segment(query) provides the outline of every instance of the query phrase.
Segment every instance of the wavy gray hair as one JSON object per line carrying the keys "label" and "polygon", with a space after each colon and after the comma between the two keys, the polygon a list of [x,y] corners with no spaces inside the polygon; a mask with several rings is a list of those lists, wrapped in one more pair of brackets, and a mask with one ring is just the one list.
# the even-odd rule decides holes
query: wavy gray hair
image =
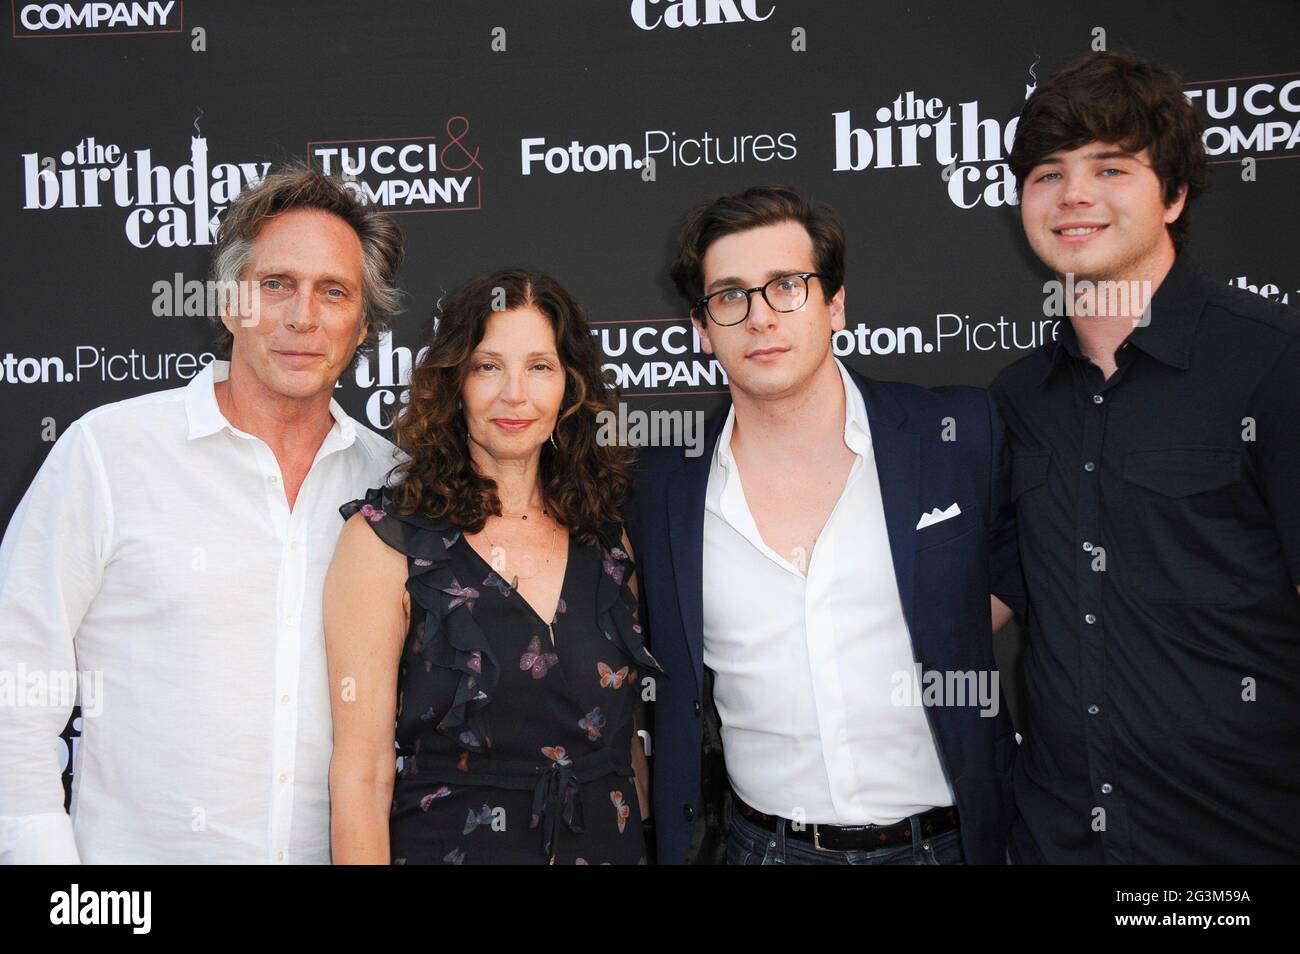
{"label": "wavy gray hair", "polygon": [[[315,209],[338,216],[355,230],[362,247],[362,319],[367,327],[367,336],[357,349],[350,366],[355,366],[358,358],[372,352],[381,333],[390,329],[392,320],[401,310],[401,292],[395,278],[404,256],[404,235],[391,216],[362,204],[339,178],[323,174],[297,162],[241,193],[230,205],[221,222],[211,261],[210,278],[220,288],[235,288],[251,258],[253,243],[269,219],[295,209]],[[229,357],[234,337],[215,315],[218,332],[215,344],[220,356]]]}

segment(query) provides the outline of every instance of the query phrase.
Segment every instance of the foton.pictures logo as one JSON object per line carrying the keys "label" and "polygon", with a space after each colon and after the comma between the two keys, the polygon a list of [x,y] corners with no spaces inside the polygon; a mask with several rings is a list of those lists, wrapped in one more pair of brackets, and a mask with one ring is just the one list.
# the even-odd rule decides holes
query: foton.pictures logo
{"label": "foton.pictures logo", "polygon": [[31,38],[168,33],[181,32],[183,28],[183,2],[176,0],[161,2],[85,2],[37,3],[12,0],[12,34],[14,38]]}
{"label": "foton.pictures logo", "polygon": [[62,355],[25,356],[6,353],[0,356],[0,384],[74,384],[83,382],[110,383],[149,381],[158,382],[176,380],[187,381],[217,357],[211,352],[159,352],[137,351],[134,347],[124,351],[110,351],[105,347],[89,344],[77,344],[74,349],[72,357],[66,360]]}
{"label": "foton.pictures logo", "polygon": [[394,212],[426,212],[482,209],[480,149],[469,142],[470,121],[464,116],[453,116],[446,120],[442,137],[432,135],[313,141],[307,144],[310,164],[325,174],[340,176],[363,203]]}
{"label": "foton.pictures logo", "polygon": [[659,165],[673,168],[791,161],[799,156],[796,133],[788,131],[751,131],[743,133],[721,134],[709,130],[680,134],[675,130],[647,129],[635,147],[630,141],[603,143],[584,143],[577,140],[552,142],[543,137],[525,137],[520,140],[521,175],[644,171],[642,175],[648,178]]}

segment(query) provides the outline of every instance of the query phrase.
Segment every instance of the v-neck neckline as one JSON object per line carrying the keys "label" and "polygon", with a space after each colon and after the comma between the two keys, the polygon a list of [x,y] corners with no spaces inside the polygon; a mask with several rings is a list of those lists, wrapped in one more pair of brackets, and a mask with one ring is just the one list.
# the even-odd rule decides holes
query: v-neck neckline
{"label": "v-neck neckline", "polygon": [[[461,541],[477,561],[492,574],[496,575],[509,588],[511,596],[517,596],[519,600],[535,619],[551,633],[551,629],[558,620],[559,607],[568,589],[570,568],[572,563],[574,540],[573,534],[569,532],[560,591],[553,612],[553,619],[549,622],[545,621],[530,602],[524,597],[517,586],[511,586],[498,571],[493,568],[462,533]],[[552,650],[556,647],[552,633]]]}

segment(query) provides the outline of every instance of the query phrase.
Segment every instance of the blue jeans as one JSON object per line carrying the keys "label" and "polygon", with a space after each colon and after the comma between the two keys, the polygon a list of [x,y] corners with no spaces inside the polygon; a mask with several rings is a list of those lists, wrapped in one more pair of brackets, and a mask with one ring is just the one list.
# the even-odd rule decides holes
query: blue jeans
{"label": "blue jeans", "polygon": [[837,865],[898,864],[965,864],[958,830],[954,829],[929,838],[922,838],[918,816],[911,816],[913,834],[912,843],[864,850],[838,851],[819,851],[812,843],[787,837],[786,831],[770,832],[745,817],[733,807],[730,816],[726,855],[728,865],[826,864]]}

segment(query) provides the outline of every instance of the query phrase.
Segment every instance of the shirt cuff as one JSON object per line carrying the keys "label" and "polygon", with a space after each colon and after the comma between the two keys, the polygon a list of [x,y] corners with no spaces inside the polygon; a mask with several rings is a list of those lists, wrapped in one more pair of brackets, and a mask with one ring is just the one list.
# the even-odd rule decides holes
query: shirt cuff
{"label": "shirt cuff", "polygon": [[70,817],[65,811],[19,816],[0,816],[0,864],[47,865],[81,864]]}

